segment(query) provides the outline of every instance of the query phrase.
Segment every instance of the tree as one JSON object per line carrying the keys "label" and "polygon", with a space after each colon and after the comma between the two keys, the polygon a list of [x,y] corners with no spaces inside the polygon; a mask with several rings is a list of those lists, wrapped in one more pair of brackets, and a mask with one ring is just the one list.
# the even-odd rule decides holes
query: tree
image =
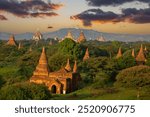
{"label": "tree", "polygon": [[140,66],[136,66],[122,70],[117,76],[116,78],[116,82],[115,84],[116,86],[125,87],[131,87],[136,88],[141,87],[150,86],[150,68],[149,66],[145,66],[141,65]]}

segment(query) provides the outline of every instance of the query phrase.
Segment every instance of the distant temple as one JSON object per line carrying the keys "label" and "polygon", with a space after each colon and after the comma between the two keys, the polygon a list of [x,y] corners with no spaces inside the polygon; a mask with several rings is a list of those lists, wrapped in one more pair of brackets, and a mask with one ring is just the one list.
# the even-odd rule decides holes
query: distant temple
{"label": "distant temple", "polygon": [[23,48],[23,46],[21,42],[20,42],[18,46],[18,50],[21,50],[19,49]]}
{"label": "distant temple", "polygon": [[82,43],[86,41],[85,35],[84,35],[83,31],[81,31],[79,36],[77,40],[78,43]]}
{"label": "distant temple", "polygon": [[137,64],[144,64],[146,62],[146,58],[144,52],[142,44],[141,43],[141,47],[137,56],[136,59]]}
{"label": "distant temple", "polygon": [[87,47],[85,54],[83,58],[83,61],[85,61],[90,58],[88,49]]}
{"label": "distant temple", "polygon": [[106,40],[103,36],[102,34],[101,36],[96,39],[96,40],[101,42],[105,42]]}
{"label": "distant temple", "polygon": [[72,33],[69,31],[68,31],[67,35],[58,42],[61,42],[66,39],[70,39],[74,41],[75,43],[76,41],[73,37]]}
{"label": "distant temple", "polygon": [[64,94],[69,93],[77,89],[78,88],[78,84],[80,80],[80,75],[77,71],[77,63],[75,62],[73,70],[71,69],[69,59],[68,59],[66,67],[64,67],[57,71],[53,72],[50,71],[47,60],[45,52],[45,48],[43,48],[42,53],[40,57],[39,62],[37,66],[35,71],[34,71],[33,75],[30,80],[30,82],[36,83],[39,84],[45,84],[49,89],[52,93],[60,94]]}
{"label": "distant temple", "polygon": [[122,57],[122,52],[121,47],[120,47],[117,54],[116,58],[118,59],[118,58]]}
{"label": "distant temple", "polygon": [[136,58],[135,57],[135,51],[136,50],[132,49],[132,54],[131,52],[132,57]]}
{"label": "distant temple", "polygon": [[38,41],[42,39],[44,37],[42,35],[39,31],[37,32],[33,35],[33,40]]}
{"label": "distant temple", "polygon": [[16,46],[17,46],[14,35],[11,35],[8,42],[7,41],[7,45]]}

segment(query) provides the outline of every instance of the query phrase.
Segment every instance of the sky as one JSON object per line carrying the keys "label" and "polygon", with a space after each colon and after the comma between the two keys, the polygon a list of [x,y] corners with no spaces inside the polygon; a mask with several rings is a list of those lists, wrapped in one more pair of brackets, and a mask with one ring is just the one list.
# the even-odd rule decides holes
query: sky
{"label": "sky", "polygon": [[57,30],[63,28],[78,28],[91,29],[96,30],[102,32],[114,33],[133,34],[150,34],[150,0],[0,0],[0,32],[20,33],[31,32],[36,32],[38,29],[42,32],[49,32]]}

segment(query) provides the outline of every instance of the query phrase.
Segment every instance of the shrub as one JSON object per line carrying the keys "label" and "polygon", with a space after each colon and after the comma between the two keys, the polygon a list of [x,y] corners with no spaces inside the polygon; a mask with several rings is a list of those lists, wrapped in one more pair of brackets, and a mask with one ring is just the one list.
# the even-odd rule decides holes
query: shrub
{"label": "shrub", "polygon": [[129,68],[126,69],[121,71],[117,76],[116,79],[117,80],[115,84],[116,86],[127,87],[131,87],[136,88],[141,87],[150,86],[150,68],[149,66],[145,66],[141,65],[140,66],[136,66]]}

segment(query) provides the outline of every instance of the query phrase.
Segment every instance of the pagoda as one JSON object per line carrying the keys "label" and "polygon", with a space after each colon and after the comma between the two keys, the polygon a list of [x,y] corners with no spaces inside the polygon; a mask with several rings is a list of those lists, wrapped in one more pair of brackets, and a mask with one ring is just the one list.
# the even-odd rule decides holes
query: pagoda
{"label": "pagoda", "polygon": [[116,58],[118,59],[118,58],[122,57],[122,52],[121,47],[120,47],[117,54]]}
{"label": "pagoda", "polygon": [[135,51],[136,50],[132,49],[132,54],[131,52],[132,57],[136,58],[135,57]]}
{"label": "pagoda", "polygon": [[74,65],[73,69],[73,73],[76,73],[77,71],[77,62],[76,59]]}
{"label": "pagoda", "polygon": [[77,40],[78,43],[82,43],[86,41],[85,35],[84,35],[83,31],[81,31],[79,36]]}
{"label": "pagoda", "polygon": [[76,61],[73,70],[73,72],[70,65],[69,59],[68,58],[66,66],[61,68],[60,70],[52,72],[50,72],[46,56],[45,52],[45,48],[43,48],[39,61],[38,65],[37,65],[36,69],[33,73],[33,75],[30,79],[30,82],[38,84],[42,84],[46,85],[51,92],[51,93],[58,94],[64,94],[69,93],[78,89],[78,84],[81,78],[80,79],[80,75],[77,71],[77,68]]}
{"label": "pagoda", "polygon": [[43,36],[38,30],[33,36],[33,40],[38,41],[42,39],[43,37]]}
{"label": "pagoda", "polygon": [[71,71],[72,70],[70,64],[70,60],[68,58],[67,63],[65,68],[67,71]]}
{"label": "pagoda", "polygon": [[105,42],[106,40],[103,36],[102,34],[100,37],[95,40],[102,42]]}
{"label": "pagoda", "polygon": [[14,35],[11,35],[8,42],[7,41],[7,45],[16,46],[17,46]]}
{"label": "pagoda", "polygon": [[137,64],[144,64],[146,62],[146,58],[144,52],[142,44],[141,43],[141,47],[137,56],[136,59]]}
{"label": "pagoda", "polygon": [[45,53],[45,49],[43,46],[42,52],[40,57],[39,62],[36,68],[36,69],[33,74],[33,77],[42,77],[40,78],[47,76],[48,76],[49,72],[49,68],[46,55]]}
{"label": "pagoda", "polygon": [[90,58],[88,49],[87,47],[85,54],[83,58],[83,61],[85,61]]}

